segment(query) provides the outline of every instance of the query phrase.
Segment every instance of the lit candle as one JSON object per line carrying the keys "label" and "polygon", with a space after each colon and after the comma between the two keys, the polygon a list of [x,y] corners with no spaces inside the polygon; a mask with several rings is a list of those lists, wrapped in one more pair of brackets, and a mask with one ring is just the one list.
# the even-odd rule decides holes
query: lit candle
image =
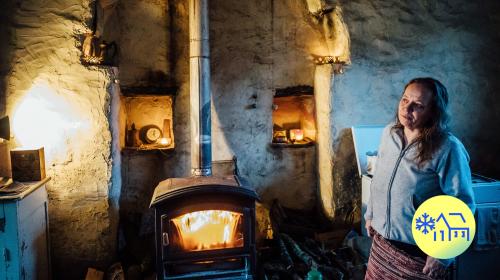
{"label": "lit candle", "polygon": [[157,143],[161,145],[166,146],[170,145],[171,141],[171,139],[169,138],[159,138],[157,141]]}
{"label": "lit candle", "polygon": [[290,130],[290,136],[291,140],[298,141],[302,141],[304,137],[303,132],[303,130],[299,129],[294,129]]}

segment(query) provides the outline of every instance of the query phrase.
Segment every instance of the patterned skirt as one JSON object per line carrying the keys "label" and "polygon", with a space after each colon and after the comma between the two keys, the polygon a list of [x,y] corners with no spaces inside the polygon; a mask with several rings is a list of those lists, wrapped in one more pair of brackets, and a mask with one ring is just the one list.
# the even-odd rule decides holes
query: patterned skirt
{"label": "patterned skirt", "polygon": [[446,275],[446,270],[440,271],[439,277],[433,278],[427,275],[422,272],[426,260],[420,257],[413,256],[398,248],[385,239],[378,233],[374,230],[370,228],[370,232],[373,237],[373,241],[370,253],[367,269],[365,276],[365,280],[400,280],[404,279],[413,280],[426,280],[445,279]]}

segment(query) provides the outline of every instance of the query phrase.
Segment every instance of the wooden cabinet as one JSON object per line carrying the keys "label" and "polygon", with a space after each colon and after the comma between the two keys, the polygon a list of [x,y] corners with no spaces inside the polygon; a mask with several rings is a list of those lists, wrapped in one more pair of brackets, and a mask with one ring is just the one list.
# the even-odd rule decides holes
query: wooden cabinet
{"label": "wooden cabinet", "polygon": [[17,194],[5,195],[0,196],[0,279],[50,279],[50,262],[47,194],[45,185],[49,178],[42,181],[26,183],[12,183],[15,184],[21,184],[23,190]]}

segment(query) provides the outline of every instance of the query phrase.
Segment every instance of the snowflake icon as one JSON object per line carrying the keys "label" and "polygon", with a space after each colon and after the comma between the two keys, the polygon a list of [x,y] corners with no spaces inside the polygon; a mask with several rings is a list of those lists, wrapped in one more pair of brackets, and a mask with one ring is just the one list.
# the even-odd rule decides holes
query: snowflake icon
{"label": "snowflake icon", "polygon": [[416,223],[416,229],[422,231],[423,234],[426,234],[435,229],[435,219],[431,217],[426,213],[424,212],[421,217],[417,218]]}

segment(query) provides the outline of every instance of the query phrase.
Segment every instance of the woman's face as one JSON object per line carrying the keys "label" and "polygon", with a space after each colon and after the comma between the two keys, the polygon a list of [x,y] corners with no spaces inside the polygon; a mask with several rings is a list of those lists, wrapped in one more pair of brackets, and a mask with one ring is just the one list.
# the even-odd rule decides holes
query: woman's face
{"label": "woman's face", "polygon": [[432,93],[424,88],[423,86],[417,83],[413,83],[408,86],[403,94],[399,104],[398,113],[398,117],[401,124],[406,128],[411,130],[418,129],[422,128],[426,122],[430,118],[431,112],[431,107]]}

